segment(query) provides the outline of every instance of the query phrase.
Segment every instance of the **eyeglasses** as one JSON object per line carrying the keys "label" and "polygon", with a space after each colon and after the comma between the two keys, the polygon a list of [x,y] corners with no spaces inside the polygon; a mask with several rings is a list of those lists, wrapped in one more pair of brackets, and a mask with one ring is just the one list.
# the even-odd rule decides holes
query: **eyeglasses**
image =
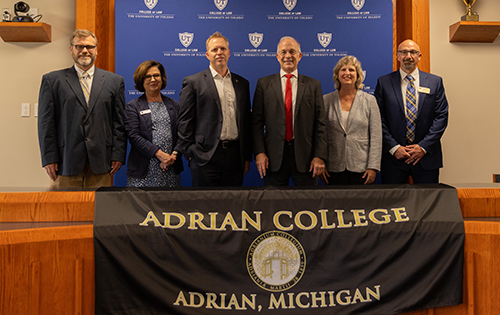
{"label": "eyeglasses", "polygon": [[91,51],[95,50],[96,46],[94,45],[71,45],[74,47],[79,51],[83,51],[84,48],[88,50],[87,51],[91,52]]}
{"label": "eyeglasses", "polygon": [[155,74],[151,75],[145,75],[144,78],[145,81],[150,81],[153,77],[155,80],[159,80],[161,78],[161,74]]}
{"label": "eyeglasses", "polygon": [[415,56],[419,54],[420,52],[421,51],[413,50],[409,50],[411,51],[405,50],[399,50],[398,53],[399,53],[404,56],[405,56],[409,53],[411,54],[409,55]]}
{"label": "eyeglasses", "polygon": [[282,50],[277,53],[280,55],[286,55],[288,52],[290,55],[294,55],[298,53],[296,50],[292,49],[288,50]]}

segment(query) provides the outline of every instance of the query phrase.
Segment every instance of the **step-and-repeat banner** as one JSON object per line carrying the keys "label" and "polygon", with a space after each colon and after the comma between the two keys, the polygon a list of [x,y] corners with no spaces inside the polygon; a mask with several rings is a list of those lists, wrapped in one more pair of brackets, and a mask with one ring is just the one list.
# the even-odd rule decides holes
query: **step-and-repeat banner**
{"label": "step-and-repeat banner", "polygon": [[415,310],[462,303],[464,226],[455,189],[442,185],[407,185],[398,187],[362,187],[331,189],[325,186],[314,189],[292,188],[283,189],[265,188],[221,190],[195,190],[187,189],[169,190],[104,188],[97,191],[94,227],[96,314],[134,315],[175,314],[361,314],[365,315],[394,314]]}
{"label": "step-and-repeat banner", "polygon": [[[218,30],[229,40],[231,54],[228,65],[230,70],[249,80],[252,96],[258,78],[279,72],[279,64],[275,56],[279,39],[284,36],[292,36],[300,42],[303,55],[298,68],[300,73],[317,79],[321,82],[324,95],[334,90],[333,78],[333,68],[340,58],[347,55],[354,55],[360,60],[366,73],[365,90],[373,94],[377,78],[392,71],[393,51],[393,5],[391,0],[196,0],[121,0],[115,2],[116,32],[116,72],[125,78],[127,102],[141,95],[134,87],[133,74],[138,65],[148,59],[158,60],[166,68],[168,83],[163,93],[178,101],[183,78],[206,69],[210,65],[205,55],[207,38]],[[244,186],[257,186],[263,184],[253,164],[251,170],[246,176]],[[115,185],[126,186],[126,167],[115,176]],[[185,171],[181,174],[183,186],[191,186],[190,170],[185,164]]]}

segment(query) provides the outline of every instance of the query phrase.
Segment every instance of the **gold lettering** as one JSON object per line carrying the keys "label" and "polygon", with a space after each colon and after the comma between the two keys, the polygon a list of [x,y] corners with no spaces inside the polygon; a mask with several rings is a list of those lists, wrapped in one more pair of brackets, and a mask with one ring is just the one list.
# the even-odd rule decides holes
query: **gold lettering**
{"label": "gold lettering", "polygon": [[225,305],[225,301],[226,293],[220,293],[221,301],[221,306],[220,304],[221,309],[227,309],[227,307]]}
{"label": "gold lettering", "polygon": [[297,293],[296,300],[296,304],[301,308],[309,308],[310,304],[311,303],[308,303],[305,305],[301,303],[300,298],[303,296],[309,297],[309,293],[307,292],[302,292],[298,294]]}
{"label": "gold lettering", "polygon": [[233,293],[230,300],[228,306],[227,304],[227,309],[231,309],[233,305],[234,306],[235,306],[236,311],[237,310],[241,310],[242,309],[239,305],[236,297],[234,293]]}
{"label": "gold lettering", "polygon": [[271,293],[270,299],[270,303],[268,309],[272,309],[276,308],[279,309],[280,307],[284,309],[287,309],[287,305],[286,307],[284,296],[282,292],[278,300],[277,301],[274,295],[274,294]]}
{"label": "gold lettering", "polygon": [[216,223],[216,219],[218,214],[217,212],[213,213],[214,212],[210,213],[209,212],[210,218],[210,230],[217,230]]}
{"label": "gold lettering", "polygon": [[154,222],[154,225],[155,227],[162,226],[161,224],[152,211],[149,211],[147,215],[145,220],[141,223],[138,225],[144,226],[148,226],[149,221],[150,222]]}
{"label": "gold lettering", "polygon": [[408,216],[407,215],[405,207],[400,207],[402,208],[393,208],[391,209],[394,213],[396,217],[395,223],[396,222],[408,221],[410,220]]}
{"label": "gold lettering", "polygon": [[[177,213],[163,212],[163,213],[165,220],[164,227],[167,228],[172,229],[176,229],[180,228],[185,224],[186,220],[185,216],[179,213]],[[178,218],[179,222],[177,225],[172,225],[171,220],[171,218],[172,216]]]}
{"label": "gold lettering", "polygon": [[[353,213],[355,221],[355,227],[360,226],[367,226],[368,224],[367,220],[366,222],[365,210],[351,210],[352,214]],[[361,221],[364,220],[364,222]]]}
{"label": "gold lettering", "polygon": [[295,308],[293,300],[294,294],[295,293],[288,293],[289,301],[289,309],[293,309]]}
{"label": "gold lettering", "polygon": [[337,212],[338,224],[338,228],[347,228],[352,226],[352,223],[346,224],[344,222],[344,218],[343,216],[344,210],[335,210],[336,214]]}
{"label": "gold lettering", "polygon": [[174,305],[180,305],[181,302],[184,306],[190,306],[187,302],[184,295],[182,291],[180,291],[176,300],[174,303]]}
{"label": "gold lettering", "polygon": [[251,294],[252,300],[251,300],[243,294],[242,295],[242,310],[246,310],[247,309],[246,305],[249,305],[249,307],[255,310],[256,306],[256,294]]}
{"label": "gold lettering", "polygon": [[328,291],[330,303],[329,306],[336,306],[335,302],[334,301],[334,295],[335,291]]}
{"label": "gold lettering", "polygon": [[[189,292],[190,298],[190,305],[188,306],[198,308],[202,306],[204,304],[204,300],[205,300],[203,295],[199,293],[195,292]],[[195,304],[195,297],[198,297],[200,301],[199,302],[198,304]]]}
{"label": "gold lettering", "polygon": [[202,222],[203,218],[204,220],[204,216],[203,214],[198,212],[193,212],[195,213],[188,213],[188,214],[190,217],[190,222],[189,229],[195,230],[199,228],[196,227],[196,223],[202,230],[209,230],[209,228],[205,226]]}
{"label": "gold lettering", "polygon": [[335,223],[333,223],[330,225],[328,225],[328,221],[327,216],[328,210],[324,209],[323,210],[319,210],[319,211],[321,214],[321,218],[322,224],[321,229],[331,229],[335,228]]}
{"label": "gold lettering", "polygon": [[363,297],[360,291],[358,290],[360,289],[356,289],[354,296],[352,300],[351,304],[355,304],[357,303],[356,300],[359,300],[361,302],[366,302],[366,301]]}
{"label": "gold lettering", "polygon": [[313,308],[317,308],[318,307],[317,302],[320,301],[321,303],[320,307],[326,307],[327,305],[326,306],[325,296],[325,292],[321,291],[323,292],[318,292],[320,293],[320,297],[316,297],[317,292],[311,292],[311,296],[312,302],[313,303],[311,307]]}
{"label": "gold lettering", "polygon": [[293,225],[288,226],[290,227],[285,227],[281,225],[279,221],[279,217],[283,214],[289,216],[291,219],[292,215],[292,212],[290,211],[280,211],[274,214],[273,220],[275,227],[281,230],[287,231],[293,229]]}
{"label": "gold lettering", "polygon": [[366,290],[366,301],[372,301],[370,297],[371,296],[375,298],[376,300],[380,300],[380,285],[378,285],[374,287],[376,291],[376,292],[373,291],[367,287]]}
{"label": "gold lettering", "polygon": [[247,231],[247,222],[257,230],[260,231],[261,229],[261,216],[262,212],[260,211],[255,211],[254,213],[256,216],[256,221],[253,221],[248,214],[244,211],[242,211],[242,229],[243,231]]}
{"label": "gold lettering", "polygon": [[[369,213],[369,217],[372,222],[376,224],[387,224],[391,222],[390,216],[388,213],[387,209],[374,209]],[[383,220],[381,220],[377,219],[376,214],[380,212],[385,214],[383,215],[382,216]]]}
{"label": "gold lettering", "polygon": [[224,231],[226,230],[226,226],[229,225],[231,226],[232,230],[236,231],[241,230],[236,224],[232,215],[230,212],[228,212],[219,230],[223,230]]}
{"label": "gold lettering", "polygon": [[[350,291],[348,290],[341,290],[336,296],[337,303],[340,305],[349,305],[351,301]],[[342,294],[346,294],[346,300],[344,301],[341,300],[341,296]]]}
{"label": "gold lettering", "polygon": [[[315,214],[313,212],[309,211],[301,211],[297,213],[295,217],[295,223],[300,229],[305,230],[310,230],[314,228],[317,224],[317,218]],[[303,214],[308,215],[311,219],[311,225],[307,227],[307,226],[304,225],[300,219],[300,218]]]}
{"label": "gold lettering", "polygon": [[216,303],[216,301],[217,297],[215,293],[206,293],[207,297],[206,308],[212,309],[210,308],[220,309],[220,308]]}

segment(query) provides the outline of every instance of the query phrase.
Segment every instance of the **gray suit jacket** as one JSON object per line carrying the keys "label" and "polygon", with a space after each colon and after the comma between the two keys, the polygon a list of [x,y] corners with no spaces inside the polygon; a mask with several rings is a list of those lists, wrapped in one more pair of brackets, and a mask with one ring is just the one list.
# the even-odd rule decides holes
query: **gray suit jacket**
{"label": "gray suit jacket", "polygon": [[342,118],[341,107],[338,90],[324,95],[324,100],[327,116],[328,144],[328,155],[326,169],[330,172],[341,172],[346,170],[360,173],[364,172],[368,169],[380,170],[382,146],[382,134],[380,113],[374,96],[359,90],[358,90],[355,96],[348,118],[346,127],[342,126]]}
{"label": "gray suit jacket", "polygon": [[[327,150],[326,118],[320,82],[312,78],[299,74],[297,96],[294,114],[294,145],[296,165],[299,172],[305,173],[309,171],[311,160],[316,157],[326,160]],[[253,102],[252,115],[252,129],[255,155],[265,152],[269,159],[269,171],[276,172],[281,167],[283,156],[285,137],[285,106],[282,92],[279,73],[258,79]]]}
{"label": "gray suit jacket", "polygon": [[88,108],[86,103],[75,67],[65,69],[43,75],[39,96],[38,133],[42,162],[43,166],[52,163],[58,163],[58,175],[71,176],[80,174],[83,170],[87,158],[93,172],[97,174],[109,173],[111,166],[111,161],[119,161],[125,163],[127,143],[123,117],[124,113],[124,82],[122,77],[113,73],[95,68]]}

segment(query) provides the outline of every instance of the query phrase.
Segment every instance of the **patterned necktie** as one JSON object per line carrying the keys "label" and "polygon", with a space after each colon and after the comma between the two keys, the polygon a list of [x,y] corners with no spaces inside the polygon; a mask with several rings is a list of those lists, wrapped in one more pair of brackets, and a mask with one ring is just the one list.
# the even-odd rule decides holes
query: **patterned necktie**
{"label": "patterned necktie", "polygon": [[292,96],[292,91],[291,80],[292,74],[285,74],[285,75],[287,79],[286,83],[285,98],[285,116],[286,120],[285,123],[286,127],[285,138],[286,141],[290,141],[293,137],[293,129]]}
{"label": "patterned necktie", "polygon": [[416,99],[414,79],[411,75],[407,75],[406,78],[409,82],[406,91],[406,137],[408,144],[412,144],[415,138],[415,121],[417,116]]}
{"label": "patterned necktie", "polygon": [[86,72],[85,71],[80,79],[81,86],[84,94],[87,105],[88,105],[90,94],[89,81],[90,75]]}

